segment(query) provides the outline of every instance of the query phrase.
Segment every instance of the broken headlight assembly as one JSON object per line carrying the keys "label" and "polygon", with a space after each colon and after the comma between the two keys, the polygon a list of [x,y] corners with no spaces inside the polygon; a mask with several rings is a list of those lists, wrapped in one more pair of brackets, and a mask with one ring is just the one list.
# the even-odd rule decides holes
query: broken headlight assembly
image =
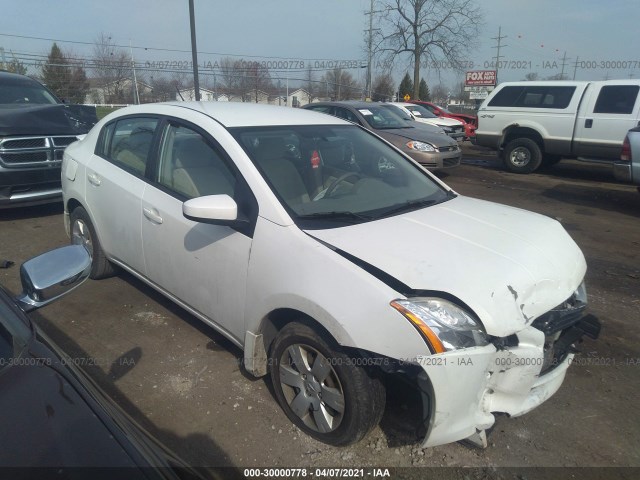
{"label": "broken headlight assembly", "polygon": [[481,323],[471,314],[452,302],[440,298],[424,297],[418,297],[404,300],[400,299],[392,301],[390,305],[398,311],[413,324],[423,337],[432,353],[438,353],[465,348],[488,345],[489,341]]}

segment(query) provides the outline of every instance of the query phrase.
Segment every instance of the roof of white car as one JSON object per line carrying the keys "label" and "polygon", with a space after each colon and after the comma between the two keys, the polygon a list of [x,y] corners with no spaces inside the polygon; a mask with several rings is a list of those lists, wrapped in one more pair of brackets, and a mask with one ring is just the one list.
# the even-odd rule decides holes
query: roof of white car
{"label": "roof of white car", "polygon": [[184,102],[169,102],[163,104],[186,108],[201,112],[213,118],[226,127],[271,126],[294,125],[348,125],[352,124],[331,115],[298,108],[250,103],[203,101],[199,102],[191,101]]}
{"label": "roof of white car", "polygon": [[410,106],[414,107],[417,105],[412,103],[406,102],[388,102],[393,105],[405,107]]}

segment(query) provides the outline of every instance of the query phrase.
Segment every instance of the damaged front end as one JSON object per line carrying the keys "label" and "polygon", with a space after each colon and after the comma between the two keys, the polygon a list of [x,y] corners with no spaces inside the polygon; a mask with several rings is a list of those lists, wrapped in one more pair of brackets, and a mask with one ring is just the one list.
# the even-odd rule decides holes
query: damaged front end
{"label": "damaged front end", "polygon": [[566,301],[532,321],[528,326],[512,335],[500,338],[491,337],[489,344],[468,348],[452,350],[435,355],[420,357],[417,362],[422,367],[417,379],[419,388],[425,397],[423,402],[431,407],[423,448],[462,440],[466,440],[480,447],[486,447],[486,430],[496,422],[494,414],[501,413],[511,416],[523,415],[547,400],[559,389],[574,355],[578,351],[575,346],[586,336],[596,340],[600,331],[600,322],[592,315],[585,315],[586,301],[586,289],[583,284]]}

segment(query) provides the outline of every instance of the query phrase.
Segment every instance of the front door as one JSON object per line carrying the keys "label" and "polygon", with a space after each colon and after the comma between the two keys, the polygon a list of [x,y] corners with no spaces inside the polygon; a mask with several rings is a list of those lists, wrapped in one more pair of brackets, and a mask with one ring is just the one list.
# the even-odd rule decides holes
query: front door
{"label": "front door", "polygon": [[147,278],[207,319],[217,328],[241,342],[244,338],[244,311],[248,265],[252,239],[246,232],[242,233],[231,227],[194,222],[185,218],[182,211],[183,202],[191,198],[208,195],[226,194],[237,200],[237,195],[243,182],[227,155],[213,139],[193,125],[171,120],[165,126],[159,150],[157,167],[152,181],[145,189],[142,200],[142,238]]}

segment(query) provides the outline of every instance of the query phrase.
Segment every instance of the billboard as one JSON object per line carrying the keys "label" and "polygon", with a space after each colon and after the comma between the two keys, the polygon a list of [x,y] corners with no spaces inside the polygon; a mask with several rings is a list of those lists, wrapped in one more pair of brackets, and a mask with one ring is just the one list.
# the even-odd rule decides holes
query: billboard
{"label": "billboard", "polygon": [[496,70],[479,70],[477,71],[467,71],[465,77],[465,86],[496,86],[497,72]]}

